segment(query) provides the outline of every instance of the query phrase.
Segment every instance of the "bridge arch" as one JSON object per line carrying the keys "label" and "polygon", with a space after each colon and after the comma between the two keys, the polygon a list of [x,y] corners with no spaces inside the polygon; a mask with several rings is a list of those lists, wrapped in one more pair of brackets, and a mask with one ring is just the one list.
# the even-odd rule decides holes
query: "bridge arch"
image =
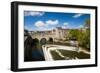
{"label": "bridge arch", "polygon": [[47,43],[47,39],[45,38],[41,38],[40,40],[40,44],[43,45]]}
{"label": "bridge arch", "polygon": [[55,40],[51,37],[49,37],[48,41],[49,43],[53,43],[54,41]]}

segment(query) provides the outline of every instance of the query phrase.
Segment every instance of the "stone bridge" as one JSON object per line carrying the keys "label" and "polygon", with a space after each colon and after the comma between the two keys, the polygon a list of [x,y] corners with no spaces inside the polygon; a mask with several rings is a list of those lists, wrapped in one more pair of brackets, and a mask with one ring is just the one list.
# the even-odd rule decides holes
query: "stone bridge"
{"label": "stone bridge", "polygon": [[44,34],[45,35],[41,34],[34,34],[30,36],[34,39],[35,39],[35,38],[39,40],[40,42],[43,38],[44,39],[47,41],[51,39],[53,40],[51,41],[55,41],[55,35],[51,34],[46,34],[48,35]]}
{"label": "stone bridge", "polygon": [[67,33],[68,35],[68,30],[66,29],[59,28],[55,28],[55,29],[47,31],[35,31],[29,32],[29,33],[33,39],[37,38],[40,42],[41,40],[41,39],[45,38],[46,40],[47,41],[51,39],[54,41],[65,40],[66,38]]}

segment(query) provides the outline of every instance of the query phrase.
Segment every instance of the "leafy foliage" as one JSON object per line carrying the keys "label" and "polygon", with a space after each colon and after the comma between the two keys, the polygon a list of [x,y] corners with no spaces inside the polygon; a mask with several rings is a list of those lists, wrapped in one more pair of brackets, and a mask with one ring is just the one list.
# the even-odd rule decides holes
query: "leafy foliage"
{"label": "leafy foliage", "polygon": [[[78,41],[78,45],[88,50],[90,50],[90,20],[88,18],[85,22],[85,24],[83,28],[79,29],[72,29],[70,30],[68,35],[66,39],[70,38],[68,39],[70,40],[74,40]],[[86,28],[85,29],[85,27],[86,27]]]}

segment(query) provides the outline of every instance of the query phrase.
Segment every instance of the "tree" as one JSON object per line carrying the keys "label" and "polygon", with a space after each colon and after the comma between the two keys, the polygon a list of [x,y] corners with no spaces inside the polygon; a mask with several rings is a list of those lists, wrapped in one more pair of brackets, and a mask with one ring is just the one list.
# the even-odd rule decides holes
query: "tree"
{"label": "tree", "polygon": [[69,31],[68,38],[69,36],[69,40],[77,40],[78,30],[76,29],[72,29]]}
{"label": "tree", "polygon": [[84,30],[80,30],[72,29],[74,30],[70,30],[70,31],[67,38],[69,37],[69,40],[74,40],[78,41],[78,45],[88,50],[90,50],[90,29],[86,29],[84,32]]}
{"label": "tree", "polygon": [[77,39],[79,43],[80,46],[87,49],[88,50],[90,50],[90,31],[88,30],[84,31],[82,31],[81,33],[81,30],[78,36],[78,39]]}
{"label": "tree", "polygon": [[90,19],[87,19],[85,22],[83,29],[82,27],[80,31],[80,29],[73,29],[69,30],[69,33],[66,38],[67,41],[68,39],[67,38],[69,38],[69,40],[75,40],[78,41],[78,45],[88,50],[90,50]]}
{"label": "tree", "polygon": [[90,19],[87,19],[85,22],[84,27],[86,28],[90,28]]}

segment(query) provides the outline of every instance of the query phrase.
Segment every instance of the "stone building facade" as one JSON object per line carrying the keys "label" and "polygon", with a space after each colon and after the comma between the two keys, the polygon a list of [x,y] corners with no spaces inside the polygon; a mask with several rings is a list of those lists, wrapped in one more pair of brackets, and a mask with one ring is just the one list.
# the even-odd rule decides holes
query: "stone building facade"
{"label": "stone building facade", "polygon": [[53,40],[54,41],[65,40],[68,33],[68,29],[64,29],[60,27],[55,27],[57,28],[47,31],[49,30],[45,31],[30,31],[29,33],[34,40],[36,38],[40,40],[43,38],[46,38],[44,39],[49,40],[51,37]]}

